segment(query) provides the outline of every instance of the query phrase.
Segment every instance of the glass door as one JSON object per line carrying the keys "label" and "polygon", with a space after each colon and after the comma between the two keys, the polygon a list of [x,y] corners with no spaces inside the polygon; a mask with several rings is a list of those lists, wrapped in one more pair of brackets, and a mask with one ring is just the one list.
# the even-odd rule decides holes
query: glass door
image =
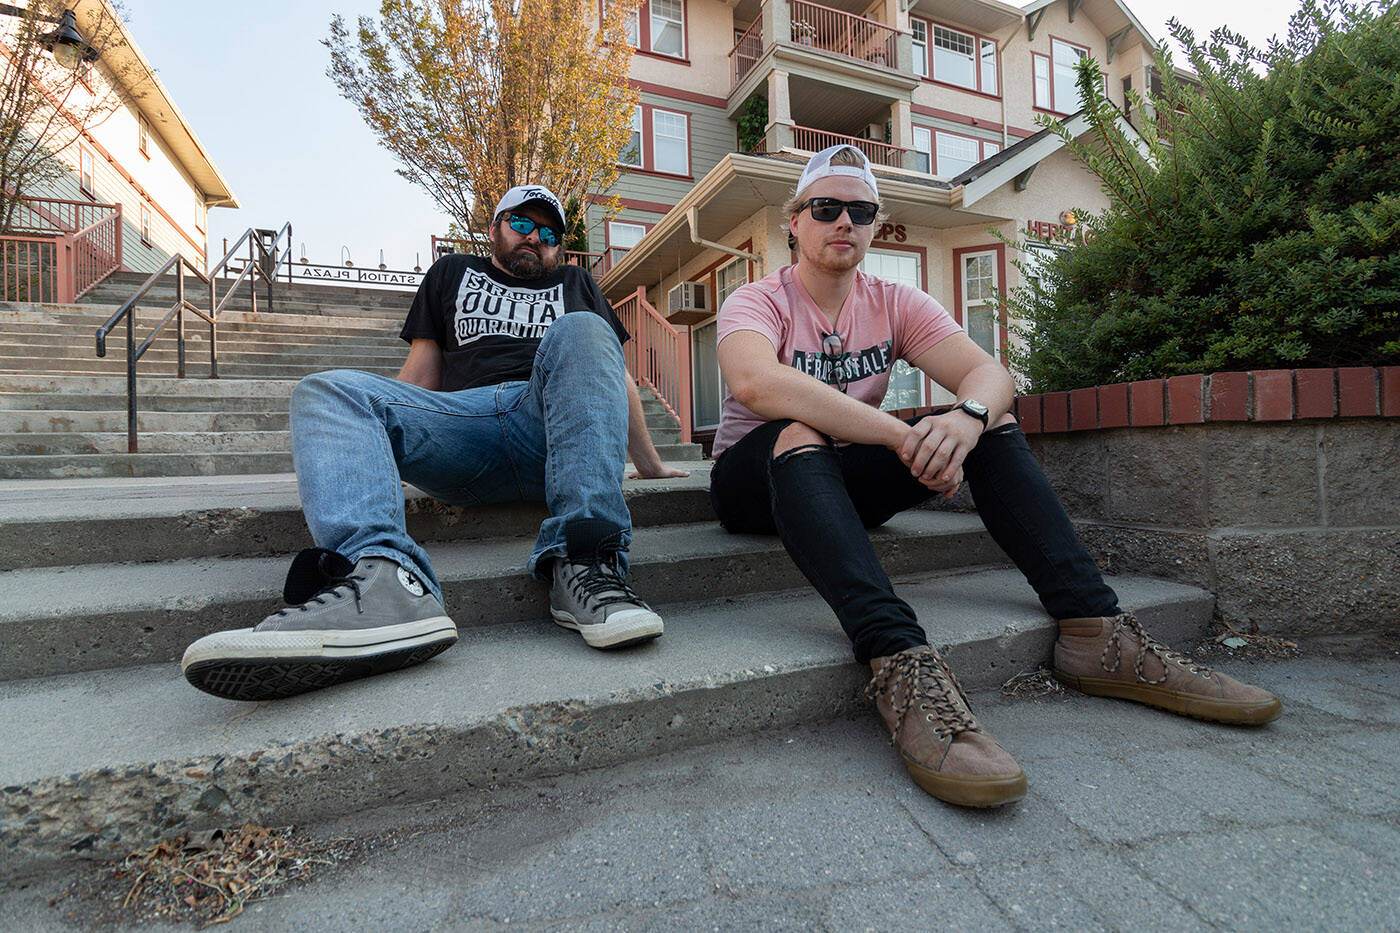
{"label": "glass door", "polygon": [[[920,254],[901,251],[886,251],[871,249],[861,264],[862,271],[885,280],[908,285],[917,289],[923,290]],[[880,407],[885,410],[918,407],[926,404],[925,381],[922,373],[901,360],[896,362],[890,375],[888,391]]]}

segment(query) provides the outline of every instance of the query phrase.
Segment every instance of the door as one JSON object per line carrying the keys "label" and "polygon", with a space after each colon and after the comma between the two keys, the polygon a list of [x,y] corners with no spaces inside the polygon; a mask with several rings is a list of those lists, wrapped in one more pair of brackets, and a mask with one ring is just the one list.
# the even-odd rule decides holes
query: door
{"label": "door", "polygon": [[[911,252],[870,249],[861,265],[861,270],[884,280],[908,285],[922,291],[923,283],[920,254]],[[926,381],[922,373],[901,360],[895,362],[890,377],[888,391],[880,407],[885,410],[917,407],[927,404]]]}

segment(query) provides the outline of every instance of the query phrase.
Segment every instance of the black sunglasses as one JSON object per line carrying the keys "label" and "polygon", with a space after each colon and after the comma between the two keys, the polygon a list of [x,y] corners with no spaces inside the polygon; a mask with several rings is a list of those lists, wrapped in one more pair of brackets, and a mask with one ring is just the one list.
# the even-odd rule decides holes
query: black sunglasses
{"label": "black sunglasses", "polygon": [[539,239],[542,244],[552,247],[560,244],[559,232],[549,226],[540,224],[528,217],[508,212],[505,217],[510,228],[520,235],[525,236],[538,229]]}
{"label": "black sunglasses", "polygon": [[838,332],[822,333],[822,354],[832,364],[826,381],[842,392],[846,392],[848,385],[845,363],[847,356],[844,350],[843,340]]}
{"label": "black sunglasses", "polygon": [[853,224],[863,226],[873,224],[879,209],[878,203],[867,201],[848,201],[827,197],[810,198],[797,207],[799,212],[810,207],[812,218],[820,222],[827,223],[837,221],[843,211],[847,212]]}

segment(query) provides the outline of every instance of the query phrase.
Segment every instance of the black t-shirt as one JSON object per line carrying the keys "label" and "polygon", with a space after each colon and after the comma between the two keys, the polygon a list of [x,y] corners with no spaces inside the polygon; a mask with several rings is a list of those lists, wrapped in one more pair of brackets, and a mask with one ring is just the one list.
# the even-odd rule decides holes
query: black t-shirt
{"label": "black t-shirt", "polygon": [[630,338],[591,276],[579,266],[563,265],[542,279],[519,279],[496,268],[488,258],[451,253],[435,262],[423,278],[400,335],[406,342],[419,338],[435,339],[445,354],[441,389],[451,391],[530,379],[536,349],[550,324],[563,313],[594,312],[608,321],[622,343]]}

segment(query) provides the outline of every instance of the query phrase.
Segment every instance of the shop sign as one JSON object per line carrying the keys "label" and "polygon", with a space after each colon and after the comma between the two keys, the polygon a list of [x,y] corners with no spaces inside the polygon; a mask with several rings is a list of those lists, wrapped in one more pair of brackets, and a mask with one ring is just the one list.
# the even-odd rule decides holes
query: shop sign
{"label": "shop sign", "polygon": [[895,242],[904,243],[907,237],[905,225],[901,224],[892,224],[887,222],[881,224],[874,238],[876,240],[888,240],[892,238]]}
{"label": "shop sign", "polygon": [[416,288],[422,280],[423,273],[403,270],[388,270],[295,263],[291,265],[291,274],[294,280],[321,282],[331,284],[377,285]]}
{"label": "shop sign", "polygon": [[1065,243],[1083,241],[1085,237],[1085,231],[1079,223],[1067,224],[1044,221],[1027,220],[1024,231],[1027,236],[1049,242]]}

